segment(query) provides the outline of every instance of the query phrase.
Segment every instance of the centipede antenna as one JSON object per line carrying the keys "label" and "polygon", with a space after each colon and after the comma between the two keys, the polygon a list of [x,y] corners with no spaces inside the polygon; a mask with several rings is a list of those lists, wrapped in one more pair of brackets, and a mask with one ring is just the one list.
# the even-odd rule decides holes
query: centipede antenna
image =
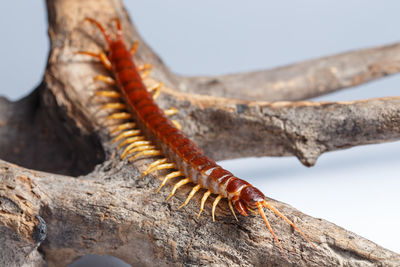
{"label": "centipede antenna", "polygon": [[274,239],[278,245],[282,253],[288,262],[290,262],[288,258],[287,254],[284,250],[280,242],[277,238],[266,216],[263,209],[263,203],[261,202],[257,202],[257,206],[260,214],[264,221],[268,229],[272,235]]}
{"label": "centipede antenna", "polygon": [[120,40],[122,40],[122,36],[123,36],[121,24],[120,20],[117,18],[112,19],[115,21],[117,28],[117,38]]}
{"label": "centipede antenna", "polygon": [[97,20],[90,18],[86,17],[85,20],[86,21],[88,21],[97,26],[103,35],[108,44],[110,44],[112,42],[108,33],[104,28]]}
{"label": "centipede antenna", "polygon": [[301,234],[306,241],[316,250],[318,250],[318,249],[309,239],[293,222],[284,215],[276,208],[271,205],[264,200],[264,201],[262,204],[264,207],[272,211],[284,220],[289,224],[297,231]]}

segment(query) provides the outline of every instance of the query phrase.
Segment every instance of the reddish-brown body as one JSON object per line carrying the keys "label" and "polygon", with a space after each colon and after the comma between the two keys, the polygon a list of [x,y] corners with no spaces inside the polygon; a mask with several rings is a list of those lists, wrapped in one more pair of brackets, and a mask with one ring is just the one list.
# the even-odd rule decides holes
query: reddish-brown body
{"label": "reddish-brown body", "polygon": [[[270,209],[296,229],[308,240],[305,236],[294,224],[275,208],[266,202],[264,194],[247,182],[234,176],[233,174],[219,166],[216,162],[205,155],[202,150],[181,131],[166,116],[164,112],[153,100],[153,95],[149,93],[133,60],[131,53],[126,47],[122,40],[122,34],[120,24],[116,19],[118,31],[116,40],[111,40],[108,34],[98,22],[92,19],[86,19],[98,26],[102,32],[109,46],[108,56],[87,52],[81,52],[100,59],[112,73],[115,79],[118,90],[122,93],[125,104],[120,105],[128,109],[136,126],[144,137],[151,142],[160,154],[153,155],[162,155],[171,163],[174,168],[179,170],[178,174],[172,177],[184,176],[186,180],[196,184],[184,205],[190,200],[200,187],[208,190],[203,197],[201,205],[201,213],[205,201],[210,193],[218,195],[213,204],[213,218],[215,207],[221,198],[227,198],[232,211],[231,203],[241,215],[248,216],[247,210],[258,209],[272,235],[279,246],[283,250],[272,229],[263,211],[263,207]],[[133,130],[121,126],[122,130]],[[112,95],[104,92],[105,96]],[[168,180],[166,178],[162,185]],[[117,140],[123,139],[118,137]]]}
{"label": "reddish-brown body", "polygon": [[248,203],[256,201],[261,201],[266,198],[262,193],[247,182],[234,176],[228,171],[224,169],[204,154],[202,150],[181,131],[175,127],[173,123],[165,116],[163,112],[154,101],[152,96],[147,90],[142,80],[130,53],[122,41],[119,39],[110,43],[109,57],[112,67],[112,71],[128,103],[132,110],[139,127],[144,132],[146,137],[152,141],[158,149],[162,150],[163,154],[179,168],[193,183],[200,184],[202,188],[208,189],[214,194],[220,194],[232,201],[237,211],[241,214],[247,216],[247,212],[242,201],[244,200]]}

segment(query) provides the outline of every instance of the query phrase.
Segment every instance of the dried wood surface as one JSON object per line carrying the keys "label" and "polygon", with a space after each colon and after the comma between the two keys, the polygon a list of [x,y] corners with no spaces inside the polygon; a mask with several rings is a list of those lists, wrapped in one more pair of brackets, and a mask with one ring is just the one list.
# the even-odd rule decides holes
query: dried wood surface
{"label": "dried wood surface", "polygon": [[[80,50],[96,51],[105,43],[96,29],[83,21],[83,17],[94,17],[111,28],[110,18],[118,17],[122,20],[127,44],[139,39],[141,44],[135,59],[139,62],[153,63],[155,68],[148,83],[154,79],[165,83],[159,102],[162,107],[174,106],[180,109],[177,119],[183,126],[183,130],[201,146],[207,154],[217,159],[269,155],[277,156],[295,155],[306,165],[313,165],[321,153],[359,145],[399,140],[400,135],[400,97],[332,103],[294,102],[259,102],[251,99],[275,100],[263,85],[286,80],[284,72],[268,71],[275,80],[265,75],[256,76],[260,86],[257,95],[248,92],[244,81],[253,74],[240,74],[220,78],[226,86],[233,89],[233,80],[241,84],[236,95],[226,90],[228,96],[248,100],[223,99],[218,92],[207,92],[205,96],[182,91],[182,87],[198,89],[204,78],[182,78],[171,73],[138,35],[120,1],[116,0],[47,0],[51,49],[44,81],[29,97],[14,103],[0,98],[0,156],[4,161],[0,161],[0,266],[39,266],[43,259],[51,266],[65,266],[84,254],[106,254],[118,257],[135,266],[199,265],[282,266],[399,266],[400,256],[329,222],[306,215],[283,203],[270,200],[305,231],[319,249],[314,251],[302,238],[283,222],[270,214],[271,221],[292,263],[285,260],[259,217],[240,218],[238,223],[229,213],[224,201],[217,210],[217,223],[211,223],[209,202],[206,214],[197,219],[199,195],[183,210],[176,209],[186,196],[190,187],[186,187],[167,203],[163,202],[172,186],[158,194],[154,193],[162,176],[147,176],[141,180],[136,179],[149,160],[142,160],[131,164],[119,160],[118,155],[110,143],[104,123],[105,113],[98,112],[99,99],[92,96],[94,91],[104,85],[92,82],[92,77],[105,71],[101,65],[88,58],[74,54]],[[303,87],[299,95],[295,86],[286,85],[275,87],[281,100],[303,99],[319,94],[318,88],[328,88],[324,93],[371,80],[396,71],[388,71],[395,60],[390,54],[396,54],[397,45],[377,49],[358,51],[313,61],[291,66],[298,77],[308,77],[311,69],[326,68],[347,62],[339,82],[333,83],[330,77],[313,72],[319,79],[317,88],[300,81]],[[47,224],[47,238],[41,243],[33,241],[34,227],[39,223],[34,215],[40,215]],[[386,71],[367,71],[374,64]],[[371,60],[367,65],[363,59],[370,55]],[[364,73],[363,79],[356,77]]]}

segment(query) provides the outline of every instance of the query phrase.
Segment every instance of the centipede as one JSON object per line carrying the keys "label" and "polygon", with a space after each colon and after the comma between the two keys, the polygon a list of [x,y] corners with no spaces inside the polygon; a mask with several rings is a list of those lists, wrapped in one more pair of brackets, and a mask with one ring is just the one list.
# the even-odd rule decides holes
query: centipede
{"label": "centipede", "polygon": [[289,261],[287,255],[273,230],[266,215],[264,208],[270,211],[290,225],[315,249],[318,249],[299,228],[279,210],[268,202],[265,195],[254,186],[221,167],[213,160],[205,155],[201,149],[181,131],[180,124],[168,117],[177,113],[175,108],[164,110],[159,107],[155,101],[163,84],[159,83],[149,88],[145,86],[144,80],[151,70],[151,64],[136,65],[133,58],[139,44],[135,41],[130,49],[124,43],[121,22],[117,17],[113,19],[116,29],[114,36],[99,22],[92,18],[84,18],[100,31],[106,42],[106,48],[97,53],[88,51],[80,51],[76,53],[96,58],[108,70],[109,76],[99,75],[93,79],[110,84],[109,89],[96,90],[95,95],[109,99],[101,108],[110,111],[105,120],[114,120],[118,122],[109,130],[112,137],[111,143],[115,144],[122,160],[127,159],[129,163],[141,158],[148,158],[155,159],[146,168],[139,179],[160,170],[168,170],[156,192],[159,192],[172,178],[181,178],[174,185],[166,201],[173,197],[178,189],[187,184],[194,185],[186,199],[178,209],[185,207],[196,193],[201,189],[205,190],[200,202],[199,218],[202,213],[206,202],[210,196],[215,196],[212,205],[211,212],[212,220],[215,221],[215,209],[222,199],[226,199],[230,210],[237,221],[236,212],[245,217],[249,216],[249,212],[260,215],[269,231],[283,255]]}

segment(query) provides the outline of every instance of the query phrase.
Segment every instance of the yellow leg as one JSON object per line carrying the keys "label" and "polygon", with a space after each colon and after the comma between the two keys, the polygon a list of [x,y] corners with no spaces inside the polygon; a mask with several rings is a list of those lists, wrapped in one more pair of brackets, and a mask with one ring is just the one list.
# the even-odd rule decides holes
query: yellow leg
{"label": "yellow leg", "polygon": [[169,180],[173,178],[178,177],[184,175],[180,172],[182,171],[176,171],[174,172],[173,172],[167,175],[166,176],[163,180],[159,187],[156,191],[157,194],[161,189],[167,182]]}
{"label": "yellow leg", "polygon": [[160,93],[160,88],[156,88],[158,89],[155,89],[153,95],[152,95],[154,100],[155,100],[159,97]]}
{"label": "yellow leg", "polygon": [[153,66],[152,64],[142,64],[144,65],[137,66],[137,70],[139,71],[150,70],[154,67]]}
{"label": "yellow leg", "polygon": [[143,176],[148,174],[155,170],[154,168],[162,164],[167,163],[168,160],[165,158],[161,158],[163,159],[159,159],[151,163],[143,173]]}
{"label": "yellow leg", "polygon": [[193,189],[192,189],[184,203],[180,206],[177,208],[180,209],[188,204],[188,203],[195,194],[201,187],[201,185],[199,184],[195,186],[194,185]]}
{"label": "yellow leg", "polygon": [[124,154],[121,154],[121,159],[123,159],[128,156],[136,152],[140,152],[141,151],[155,149],[156,147],[152,145],[145,145],[143,146],[138,146],[133,148],[129,150]]}
{"label": "yellow leg", "polygon": [[101,109],[99,110],[110,109],[125,109],[128,107],[124,104],[122,103],[118,103],[119,102],[115,103],[109,103],[105,104],[99,108]]}
{"label": "yellow leg", "polygon": [[109,60],[105,53],[101,51],[99,54],[93,53],[94,52],[84,51],[78,51],[77,54],[82,54],[86,55],[99,59],[108,70],[111,70],[112,68],[111,62]]}
{"label": "yellow leg", "polygon": [[110,129],[110,134],[113,134],[117,132],[125,130],[134,128],[135,126],[136,128],[136,124],[133,122],[126,122],[128,123],[124,123],[119,125],[115,127],[111,130]]}
{"label": "yellow leg", "polygon": [[108,76],[100,75],[96,76],[93,79],[96,81],[102,81],[106,83],[111,85],[115,85],[116,83],[114,79]]}
{"label": "yellow leg", "polygon": [[147,167],[146,171],[143,172],[139,179],[143,177],[152,172],[152,169],[159,165],[164,164],[162,163],[167,163],[167,159],[165,158],[161,158],[163,159],[159,159],[153,162]]}
{"label": "yellow leg", "polygon": [[124,138],[135,136],[139,135],[141,132],[140,130],[129,130],[125,131],[120,134],[111,141],[111,144],[113,144],[119,141]]}
{"label": "yellow leg", "polygon": [[158,83],[148,88],[148,91],[151,92],[155,91],[155,90],[159,89],[165,85],[161,82]]}
{"label": "yellow leg", "polygon": [[201,200],[200,210],[198,214],[198,218],[199,218],[204,208],[205,203],[207,199],[211,193],[211,191],[209,190],[205,193],[204,194]]}
{"label": "yellow leg", "polygon": [[100,91],[96,91],[95,94],[97,96],[102,96],[107,97],[120,99],[122,96],[119,92],[113,91],[104,90]]}
{"label": "yellow leg", "polygon": [[121,159],[123,156],[123,158],[127,156],[128,152],[132,149],[139,146],[151,145],[151,142],[149,141],[140,141],[132,143],[131,144],[124,148],[124,149],[121,155]]}
{"label": "yellow leg", "polygon": [[229,207],[236,220],[237,222],[238,220],[238,219],[236,215],[233,207],[232,204],[231,200],[228,201]]}
{"label": "yellow leg", "polygon": [[177,108],[173,107],[170,108],[166,110],[164,110],[164,114],[167,116],[170,116],[175,115],[179,112]]}
{"label": "yellow leg", "polygon": [[121,143],[117,146],[117,149],[119,149],[128,144],[132,144],[137,142],[138,141],[144,141],[145,138],[142,136],[138,136],[134,137],[131,137],[126,139]]}
{"label": "yellow leg", "polygon": [[215,210],[217,205],[222,198],[221,194],[220,196],[219,194],[215,200],[214,200],[212,208],[212,214],[213,222],[215,222]]}
{"label": "yellow leg", "polygon": [[138,47],[139,43],[140,42],[135,41],[130,49],[130,54],[133,56],[135,53]]}
{"label": "yellow leg", "polygon": [[171,120],[172,122],[178,130],[181,130],[182,128],[181,124],[175,120]]}
{"label": "yellow leg", "polygon": [[120,120],[121,119],[131,119],[132,117],[133,116],[129,113],[125,112],[117,112],[119,113],[114,113],[110,115],[105,119],[107,120],[116,119]]}
{"label": "yellow leg", "polygon": [[153,93],[153,99],[157,99],[160,94],[160,90],[164,85],[164,84],[160,82],[161,83],[156,84],[151,87],[148,88],[148,91]]}
{"label": "yellow leg", "polygon": [[149,70],[144,70],[140,75],[143,80],[147,78],[149,75],[151,71]]}
{"label": "yellow leg", "polygon": [[157,156],[162,155],[162,152],[158,150],[146,150],[144,151],[143,151],[129,158],[128,161],[132,161],[141,157],[146,156]]}
{"label": "yellow leg", "polygon": [[177,183],[176,183],[171,192],[167,198],[166,201],[168,201],[175,193],[178,188],[190,182],[190,179],[188,178],[184,178],[186,179],[183,179]]}
{"label": "yellow leg", "polygon": [[146,171],[144,175],[146,175],[154,171],[165,169],[176,169],[176,165],[173,163],[162,163],[164,164],[160,164],[154,167],[149,171]]}
{"label": "yellow leg", "polygon": [[248,207],[247,206],[247,210],[248,210],[253,213],[257,215],[258,215],[258,212],[257,212],[252,209]]}

